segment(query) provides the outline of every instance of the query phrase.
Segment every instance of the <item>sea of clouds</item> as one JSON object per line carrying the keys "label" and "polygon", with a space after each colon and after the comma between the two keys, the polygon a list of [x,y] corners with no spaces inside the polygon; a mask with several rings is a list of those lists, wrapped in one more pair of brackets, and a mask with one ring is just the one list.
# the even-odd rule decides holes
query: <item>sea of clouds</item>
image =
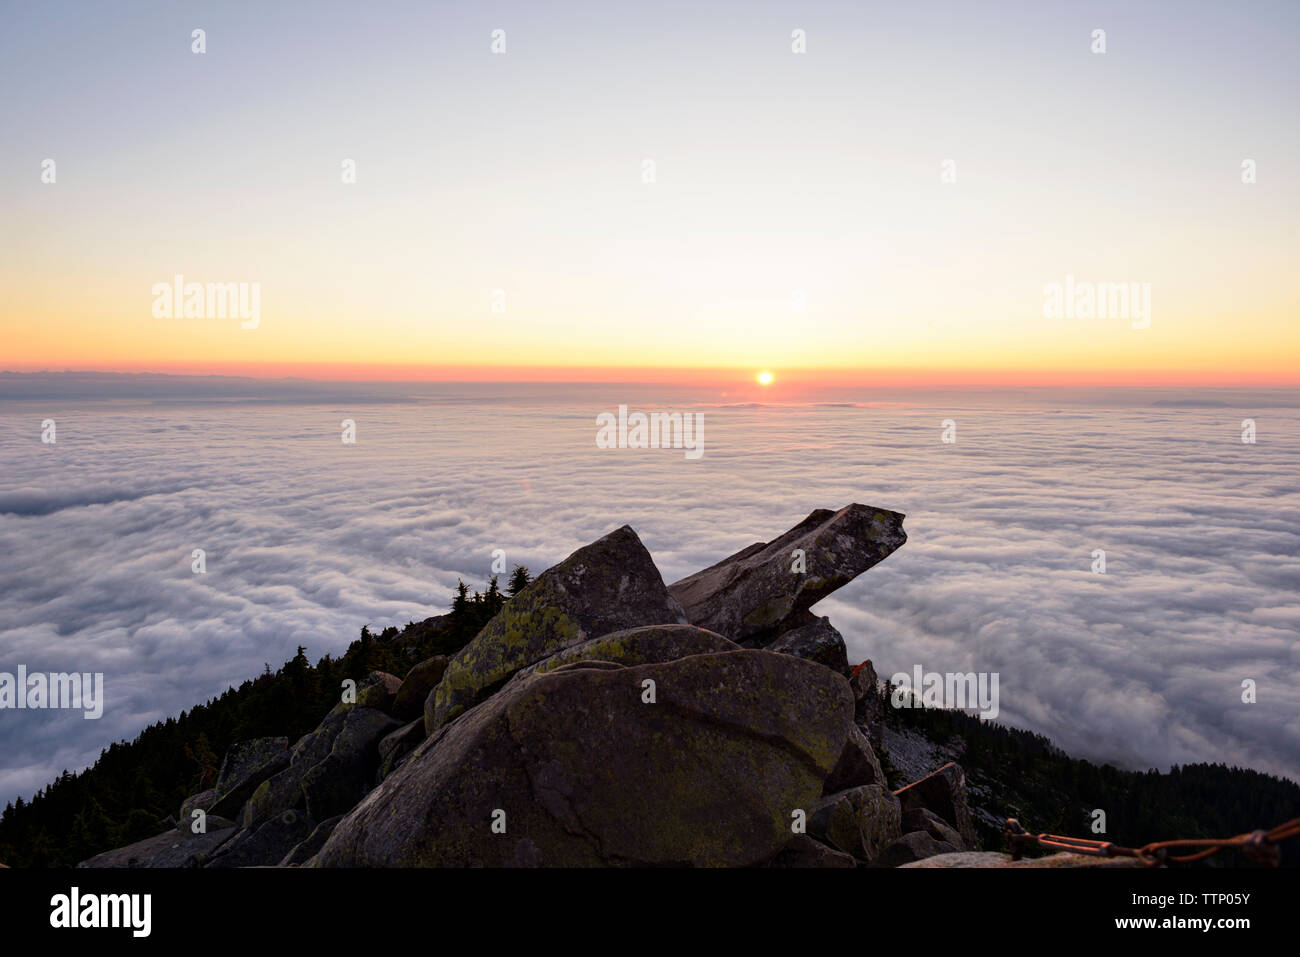
{"label": "sea of clouds", "polygon": [[[289,389],[268,398],[189,386],[184,401],[148,390],[38,390],[0,382],[0,670],[104,672],[106,705],[98,722],[69,711],[0,711],[0,804],[92,763],[103,748],[289,659],[302,644],[313,659],[343,650],[365,624],[375,630],[444,612],[459,577],[478,587],[488,577],[494,549],[537,572],[622,523],[635,527],[669,583],[753,542],[771,539],[815,509],[860,502],[906,512],[907,545],[816,607],[844,633],[852,661],[870,657],[882,675],[911,670],[999,672],[1001,721],[1043,733],[1073,755],[1141,768],[1207,760],[1300,777],[1300,418],[1294,397],[1229,397],[1208,405],[1157,396],[937,396],[785,406],[745,404],[636,387],[425,387],[421,396],[337,389],[338,401]],[[693,462],[679,450],[597,449],[595,416],[619,406],[705,412],[704,456]],[[357,422],[356,445],[339,440],[344,418]],[[1257,443],[1241,442],[1244,417],[1257,421]],[[1242,680],[1257,682],[1258,703],[1242,703]],[[57,443],[41,443],[41,422],[56,421]],[[941,443],[942,420],[955,420],[957,442]],[[206,575],[190,571],[195,548],[206,551]],[[1094,549],[1106,550],[1106,574],[1094,573]]]}

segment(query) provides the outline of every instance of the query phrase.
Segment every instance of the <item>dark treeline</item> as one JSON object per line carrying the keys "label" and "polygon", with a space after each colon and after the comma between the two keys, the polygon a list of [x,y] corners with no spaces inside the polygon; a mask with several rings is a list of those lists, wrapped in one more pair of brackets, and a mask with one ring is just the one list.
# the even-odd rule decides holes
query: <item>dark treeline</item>
{"label": "dark treeline", "polygon": [[13,867],[69,867],[98,853],[146,838],[163,831],[186,797],[213,786],[224,753],[236,742],[264,736],[287,736],[291,742],[315,728],[341,697],[344,680],[358,681],[376,669],[402,676],[414,665],[433,656],[450,654],[465,646],[529,579],[528,569],[517,566],[505,593],[493,577],[483,592],[472,593],[460,582],[449,614],[372,634],[367,626],[341,657],[323,656],[313,667],[301,645],[295,657],[273,672],[268,664],[263,674],[177,716],[147,727],[134,741],[111,744],[92,767],[76,775],[66,771],[27,802],[19,798],[0,815],[0,862]]}
{"label": "dark treeline", "polygon": [[[1124,771],[1112,766],[1069,757],[1043,736],[986,721],[956,710],[891,708],[884,689],[886,724],[899,730],[911,728],[936,741],[950,740],[976,796],[972,802],[1003,818],[1014,817],[1029,831],[1109,841],[1132,848],[1163,839],[1226,837],[1272,827],[1300,815],[1300,785],[1284,778],[1223,764],[1174,765],[1169,771]],[[986,849],[1003,850],[1000,825],[975,821]],[[1105,812],[1105,834],[1092,833],[1093,811]],[[1231,864],[1246,863],[1234,851]]]}

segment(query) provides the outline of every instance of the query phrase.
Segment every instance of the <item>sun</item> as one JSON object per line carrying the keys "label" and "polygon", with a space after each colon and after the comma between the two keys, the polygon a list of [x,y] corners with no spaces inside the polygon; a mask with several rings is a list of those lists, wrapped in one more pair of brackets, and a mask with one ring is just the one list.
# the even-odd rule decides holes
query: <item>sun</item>
{"label": "sun", "polygon": [[757,382],[761,385],[766,386],[771,384],[774,380],[772,373],[768,371],[760,371],[757,376]]}

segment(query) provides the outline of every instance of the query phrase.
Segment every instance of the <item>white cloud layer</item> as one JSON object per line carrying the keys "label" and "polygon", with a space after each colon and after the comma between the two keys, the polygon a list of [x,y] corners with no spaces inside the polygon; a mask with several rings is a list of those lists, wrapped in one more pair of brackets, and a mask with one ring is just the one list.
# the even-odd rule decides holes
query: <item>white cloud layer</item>
{"label": "white cloud layer", "polygon": [[[309,406],[280,403],[111,404],[68,398],[0,405],[0,670],[105,672],[104,719],[86,722],[78,712],[0,712],[0,802],[31,793],[64,769],[84,768],[107,746],[290,658],[301,643],[312,658],[342,651],[365,623],[377,628],[444,611],[458,576],[477,586],[487,577],[494,548],[537,572],[624,522],[636,528],[669,582],[793,525],[812,509],[861,502],[906,512],[907,546],[817,607],[846,635],[852,660],[872,657],[879,671],[998,671],[1002,721],[1045,734],[1073,755],[1138,767],[1216,760],[1300,778],[1300,411],[1281,407],[1058,406],[874,407],[848,404],[793,408],[705,406],[705,455],[696,462],[673,450],[597,450],[594,417],[623,403],[649,408],[647,389],[593,386],[554,405],[529,406],[475,387],[472,400]],[[1258,444],[1241,443],[1240,420],[1257,419]],[[40,422],[56,418],[57,445],[40,444]],[[940,422],[956,419],[958,443],[940,443]],[[358,423],[356,446],[339,441],[344,417]],[[206,550],[207,574],[190,573],[194,548]],[[1241,682],[1258,684],[1258,704],[1241,703]],[[1091,572],[1094,548],[1106,550],[1106,575]]]}

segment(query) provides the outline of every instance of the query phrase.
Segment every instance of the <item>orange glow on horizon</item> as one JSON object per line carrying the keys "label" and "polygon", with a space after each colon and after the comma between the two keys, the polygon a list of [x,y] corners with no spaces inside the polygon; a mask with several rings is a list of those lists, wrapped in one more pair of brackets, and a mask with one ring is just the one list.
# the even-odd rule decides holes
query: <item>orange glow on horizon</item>
{"label": "orange glow on horizon", "polygon": [[148,363],[103,363],[87,362],[2,364],[0,371],[27,373],[83,372],[207,376],[363,382],[637,383],[739,389],[760,385],[775,398],[813,388],[859,388],[888,389],[1108,387],[1300,388],[1300,369],[1258,370],[1254,375],[1214,368],[1178,370],[1115,369],[1110,370],[929,367],[790,368],[783,371],[781,381],[765,383],[749,369],[725,367],[688,367],[577,365],[434,364],[266,362]]}

